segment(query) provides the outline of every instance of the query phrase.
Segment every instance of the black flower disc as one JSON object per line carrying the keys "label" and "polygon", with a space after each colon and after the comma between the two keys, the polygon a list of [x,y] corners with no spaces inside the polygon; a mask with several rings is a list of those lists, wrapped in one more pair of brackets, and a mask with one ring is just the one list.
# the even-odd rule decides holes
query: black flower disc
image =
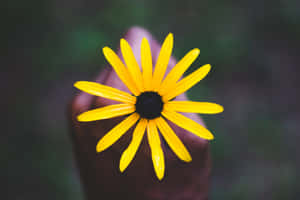
{"label": "black flower disc", "polygon": [[163,110],[163,102],[161,97],[158,93],[154,92],[143,92],[137,97],[137,101],[135,105],[136,107],[136,111],[142,118],[153,119],[158,117],[161,116],[162,108]]}

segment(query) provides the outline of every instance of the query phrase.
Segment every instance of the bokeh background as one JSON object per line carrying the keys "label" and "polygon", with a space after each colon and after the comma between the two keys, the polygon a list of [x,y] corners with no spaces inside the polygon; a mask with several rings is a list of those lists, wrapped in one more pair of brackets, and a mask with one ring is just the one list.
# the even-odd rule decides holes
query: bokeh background
{"label": "bokeh background", "polygon": [[100,49],[106,45],[116,49],[120,38],[128,28],[134,25],[145,27],[161,42],[168,32],[174,33],[175,39],[174,55],[178,60],[190,49],[197,47],[201,49],[200,58],[192,65],[191,70],[195,70],[199,65],[210,63],[214,68],[206,79],[189,91],[188,95],[193,99],[217,102],[225,106],[225,112],[219,115],[203,116],[207,125],[215,134],[216,139],[211,142],[213,165],[211,199],[245,199],[300,199],[299,171],[300,159],[299,137],[300,119],[299,65],[300,61],[300,0],[244,0],[240,1],[144,0],[56,0],[50,1],[40,0],[12,1],[1,2],[1,25],[0,38],[2,50],[0,83],[1,91],[1,167],[1,199],[45,199],[83,200],[83,195],[73,158],[66,114],[67,105],[76,91],[71,85],[78,80],[92,80],[106,63]]}

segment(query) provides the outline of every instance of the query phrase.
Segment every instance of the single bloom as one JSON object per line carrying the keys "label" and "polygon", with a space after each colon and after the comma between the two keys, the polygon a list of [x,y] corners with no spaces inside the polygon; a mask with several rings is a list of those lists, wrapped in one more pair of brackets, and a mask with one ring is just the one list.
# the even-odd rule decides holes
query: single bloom
{"label": "single bloom", "polygon": [[112,129],[100,139],[96,147],[96,152],[102,152],[108,148],[127,132],[130,128],[136,124],[129,147],[123,153],[121,157],[119,167],[122,173],[134,158],[146,130],[154,168],[157,177],[160,181],[164,176],[165,166],[164,156],[161,144],[159,133],[161,134],[169,146],[182,161],[189,162],[192,160],[191,155],[176,134],[168,124],[166,120],[167,119],[182,128],[204,139],[211,140],[214,138],[211,132],[201,125],[179,113],[182,112],[212,114],[223,112],[223,107],[215,103],[186,101],[175,101],[175,97],[185,92],[206,76],[212,67],[208,64],[201,67],[184,78],[180,79],[183,74],[199,55],[200,50],[196,48],[188,52],[171,70],[165,78],[164,77],[173,48],[173,36],[171,32],[164,41],[155,66],[153,70],[151,50],[149,43],[146,38],[143,38],[141,44],[141,71],[139,65],[136,60],[131,47],[125,39],[121,39],[120,46],[125,63],[123,63],[113,50],[108,47],[103,48],[104,55],[119,77],[127,87],[132,94],[108,86],[93,82],[83,81],[79,81],[74,84],[75,87],[90,94],[106,98],[120,102],[119,104],[115,104],[95,109],[82,113],[77,117],[78,121],[85,122],[112,118],[124,115],[127,117]]}

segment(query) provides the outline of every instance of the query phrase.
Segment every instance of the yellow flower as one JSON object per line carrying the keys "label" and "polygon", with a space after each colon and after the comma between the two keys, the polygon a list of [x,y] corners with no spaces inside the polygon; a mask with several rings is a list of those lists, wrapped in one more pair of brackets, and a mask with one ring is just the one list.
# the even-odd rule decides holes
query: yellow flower
{"label": "yellow flower", "polygon": [[150,47],[146,38],[143,38],[141,45],[141,57],[142,73],[134,55],[132,49],[126,40],[121,39],[120,45],[125,64],[120,59],[110,47],[104,47],[103,50],[104,55],[117,74],[132,94],[104,85],[98,83],[85,81],[79,81],[74,84],[75,87],[87,93],[121,102],[122,103],[107,106],[88,111],[81,114],[77,117],[78,121],[85,122],[106,119],[124,115],[128,115],[125,119],[113,128],[105,135],[101,138],[96,147],[97,152],[101,152],[108,148],[113,144],[133,126],[137,123],[132,136],[132,140],[127,148],[122,154],[119,167],[121,172],[125,170],[134,157],[142,140],[144,134],[147,129],[147,136],[151,151],[153,165],[158,179],[161,180],[164,176],[165,167],[164,156],[159,135],[159,131],[163,137],[174,152],[182,161],[189,162],[193,159],[187,149],[168,124],[165,119],[167,119],[181,127],[200,137],[208,140],[212,140],[213,136],[210,131],[194,121],[177,112],[184,112],[208,114],[219,113],[223,111],[223,107],[214,103],[186,101],[177,101],[172,99],[183,93],[193,86],[207,75],[212,67],[208,64],[201,67],[184,78],[179,80],[183,74],[198,56],[201,50],[194,49],[187,53],[172,69],[167,76],[163,79],[166,71],[173,47],[173,35],[170,33],[166,38],[163,44],[155,66],[154,71],[152,71],[152,59]]}

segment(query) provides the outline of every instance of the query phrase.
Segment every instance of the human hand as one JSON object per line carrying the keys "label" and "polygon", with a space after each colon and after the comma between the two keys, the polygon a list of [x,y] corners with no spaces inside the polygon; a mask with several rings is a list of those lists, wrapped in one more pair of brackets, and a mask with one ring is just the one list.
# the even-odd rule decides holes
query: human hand
{"label": "human hand", "polygon": [[[141,145],[134,159],[128,167],[122,174],[119,170],[119,161],[122,153],[129,144],[133,130],[131,129],[117,142],[110,148],[100,153],[96,153],[96,145],[100,138],[123,119],[122,117],[92,122],[77,122],[77,116],[81,113],[91,109],[106,106],[114,103],[113,101],[81,92],[73,100],[70,109],[70,113],[72,136],[76,158],[85,192],[88,200],[99,199],[161,199],[170,199],[174,200],[187,199],[207,199],[209,185],[210,163],[209,146],[208,142],[169,122],[174,131],[189,150],[194,160],[190,163],[184,163],[178,159],[165,143],[161,143],[164,151],[166,160],[166,171],[164,179],[160,181],[156,178],[151,161],[151,156],[150,149],[145,136]],[[160,50],[160,46],[147,31],[140,28],[134,27],[129,30],[125,37],[132,47],[136,58],[140,63],[140,44],[143,37],[147,38],[150,44],[154,65],[158,56]],[[106,67],[95,81],[128,92],[128,90],[118,77],[111,67]],[[186,116],[203,125],[202,121],[198,115],[189,112]],[[174,58],[170,58],[168,69],[174,66],[176,62]],[[187,100],[184,94],[177,97],[178,100]],[[120,51],[118,56],[122,57]]]}

